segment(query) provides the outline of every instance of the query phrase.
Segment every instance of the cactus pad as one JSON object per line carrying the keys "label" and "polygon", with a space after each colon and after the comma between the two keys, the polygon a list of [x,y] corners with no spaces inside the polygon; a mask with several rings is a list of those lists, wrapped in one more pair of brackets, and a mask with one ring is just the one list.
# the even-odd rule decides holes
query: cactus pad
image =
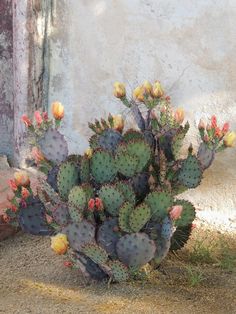
{"label": "cactus pad", "polygon": [[188,122],[187,122],[184,127],[180,126],[180,127],[174,136],[173,135],[171,146],[172,151],[173,155],[174,158],[177,159],[181,148],[183,143],[183,141],[188,131],[190,126]]}
{"label": "cactus pad", "polygon": [[80,209],[77,207],[71,204],[70,204],[68,208],[69,214],[70,216],[72,221],[76,223],[78,223],[82,221],[83,217],[83,215]]}
{"label": "cactus pad", "polygon": [[214,159],[215,155],[215,151],[214,149],[210,149],[205,143],[201,143],[199,147],[198,154],[197,152],[197,157],[200,162],[201,166],[203,170],[207,169],[212,163]]}
{"label": "cactus pad", "polygon": [[123,196],[125,201],[127,201],[132,204],[135,204],[135,201],[136,197],[133,189],[131,185],[126,181],[120,181],[116,183],[116,188],[121,192]]}
{"label": "cactus pad", "polygon": [[96,150],[93,154],[92,158],[91,159],[91,169],[92,175],[95,180],[98,184],[101,184],[112,181],[115,177],[117,173],[116,167],[115,166],[115,162],[111,154],[105,151],[101,150]]}
{"label": "cactus pad", "polygon": [[106,263],[108,259],[108,255],[106,251],[105,250],[94,243],[91,243],[84,246],[83,246],[82,250],[83,254],[84,254],[88,257],[94,262],[97,264],[101,265],[106,264]]}
{"label": "cactus pad", "polygon": [[41,179],[40,178],[40,183],[41,193],[42,197],[46,198],[44,199],[51,202],[52,203],[57,204],[61,201],[59,196],[51,186],[45,181]]}
{"label": "cactus pad", "polygon": [[68,146],[66,141],[64,137],[58,130],[54,129],[51,128],[46,131],[44,135],[39,141],[38,143],[43,154],[48,160],[54,162],[58,164],[62,162],[67,158],[68,154]]}
{"label": "cactus pad", "polygon": [[47,179],[46,180],[49,185],[57,192],[58,192],[57,181],[57,176],[59,169],[59,167],[57,166],[53,166],[55,167],[52,167],[49,171],[47,175]]}
{"label": "cactus pad", "polygon": [[120,237],[119,232],[115,231],[118,227],[118,222],[116,218],[111,219],[107,220],[99,227],[97,234],[97,241],[98,245],[102,247],[111,257],[116,257],[116,244]]}
{"label": "cactus pad", "polygon": [[76,207],[82,211],[84,210],[87,204],[87,198],[86,194],[84,190],[81,186],[74,186],[70,191],[68,198],[69,204],[75,207]]}
{"label": "cactus pad", "polygon": [[90,162],[88,157],[87,156],[83,156],[81,159],[80,168],[80,178],[82,183],[86,183],[90,181]]}
{"label": "cactus pad", "polygon": [[145,202],[150,208],[151,210],[151,219],[154,221],[160,221],[165,218],[165,217],[168,213],[168,209],[173,205],[173,199],[171,195],[167,192],[163,192],[155,191],[151,193],[146,197]]}
{"label": "cactus pad", "polygon": [[74,163],[72,162],[65,162],[60,165],[57,177],[57,184],[59,192],[60,196],[61,194],[62,199],[67,200],[68,196],[69,193],[73,186],[77,185],[79,181],[79,176],[78,169]]}
{"label": "cactus pad", "polygon": [[101,148],[112,153],[114,153],[116,150],[118,145],[121,141],[122,140],[122,136],[118,131],[111,129],[105,129],[102,134],[99,136],[98,143]]}
{"label": "cactus pad", "polygon": [[197,187],[200,183],[202,176],[202,170],[200,164],[200,163],[196,157],[190,154],[189,155],[186,160],[184,160],[181,168],[179,172],[178,179],[180,183],[189,188],[193,188]]}
{"label": "cactus pad", "polygon": [[70,216],[68,210],[68,208],[66,204],[61,203],[56,206],[52,212],[52,215],[56,223],[62,226],[66,225],[69,221]]}
{"label": "cactus pad", "polygon": [[77,251],[81,251],[84,245],[86,245],[94,242],[95,232],[95,228],[92,224],[85,220],[81,221],[83,222],[77,223],[71,223],[62,229],[62,233],[66,234],[68,238],[70,246],[71,247],[75,250]]}
{"label": "cactus pad", "polygon": [[195,218],[196,214],[196,210],[192,203],[188,201],[184,200],[179,200],[175,201],[174,205],[181,205],[183,208],[183,210],[181,214],[181,217],[175,221],[175,225],[178,227],[181,227],[186,226],[192,223]]}
{"label": "cactus pad", "polygon": [[48,225],[46,221],[45,214],[46,214],[44,206],[38,198],[30,196],[27,200],[26,203],[27,203],[27,207],[23,208],[24,207],[20,207],[19,218],[19,223],[23,231],[35,235],[42,235],[44,236],[52,234],[52,230]]}
{"label": "cactus pad", "polygon": [[109,266],[111,269],[111,271],[114,281],[118,282],[127,281],[129,277],[129,272],[127,266],[126,266],[122,263],[120,261],[116,260],[117,261],[111,261],[109,262]]}
{"label": "cactus pad", "polygon": [[170,249],[171,243],[171,239],[167,239],[160,237],[155,241],[156,243],[157,249],[156,253],[154,257],[154,260],[157,265],[161,263],[161,262],[167,255]]}
{"label": "cactus pad", "polygon": [[133,233],[132,232],[129,222],[131,212],[135,209],[134,208],[132,204],[128,202],[125,202],[119,210],[119,219],[118,217],[119,222],[119,226],[121,229],[122,230],[129,233]]}
{"label": "cactus pad", "polygon": [[177,227],[176,230],[173,235],[171,239],[171,245],[170,250],[173,251],[181,249],[185,245],[189,238],[191,234],[192,228],[192,224],[189,224],[189,225],[181,227]]}
{"label": "cactus pad", "polygon": [[163,239],[170,240],[172,236],[175,229],[173,225],[173,223],[171,219],[167,216],[166,216],[163,221],[162,223],[161,236]]}
{"label": "cactus pad", "polygon": [[127,152],[129,155],[137,157],[138,159],[137,173],[138,173],[142,172],[147,165],[151,157],[151,149],[149,145],[143,140],[133,140],[135,141],[131,141],[127,142],[126,147],[127,145]]}
{"label": "cactus pad", "polygon": [[133,232],[139,232],[148,221],[150,219],[151,215],[151,211],[149,207],[145,204],[143,203],[138,206],[130,213],[129,222],[130,228],[131,228]]}
{"label": "cactus pad", "polygon": [[119,210],[124,201],[124,199],[123,195],[115,186],[111,185],[104,185],[99,192],[99,197],[102,199],[105,210],[111,215],[114,216],[118,216]]}
{"label": "cactus pad", "polygon": [[147,173],[141,173],[132,178],[132,183],[133,189],[136,195],[137,200],[143,200],[149,192],[150,190],[149,184],[148,182],[149,178],[149,174]]}
{"label": "cactus pad", "polygon": [[147,263],[154,257],[156,249],[156,246],[153,240],[150,240],[150,239],[146,234],[142,233],[136,233],[127,235],[121,237],[117,243],[117,253],[120,261],[126,265],[130,267],[140,267],[146,264]]}
{"label": "cactus pad", "polygon": [[128,129],[124,135],[123,134],[123,139],[125,142],[129,142],[131,140],[141,140],[139,139],[143,140],[144,138],[143,134],[140,132],[133,129],[129,129],[129,131]]}
{"label": "cactus pad", "polygon": [[117,171],[123,175],[127,177],[131,177],[135,175],[137,172],[137,170],[139,162],[138,158],[136,156],[132,156],[130,155],[126,152],[119,152],[116,156],[116,163]]}

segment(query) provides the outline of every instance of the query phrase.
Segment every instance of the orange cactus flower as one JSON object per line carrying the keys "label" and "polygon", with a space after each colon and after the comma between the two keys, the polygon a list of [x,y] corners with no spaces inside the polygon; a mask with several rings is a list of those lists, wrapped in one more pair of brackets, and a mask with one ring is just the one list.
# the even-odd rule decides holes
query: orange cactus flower
{"label": "orange cactus flower", "polygon": [[122,116],[123,115],[118,114],[117,115],[113,115],[113,124],[114,124],[113,128],[118,131],[121,132],[123,131],[124,125],[124,120]]}
{"label": "orange cactus flower", "polygon": [[153,85],[152,92],[152,96],[156,98],[159,98],[163,96],[164,94],[163,88],[162,87],[159,81],[156,81]]}
{"label": "orange cactus flower", "polygon": [[126,91],[125,86],[124,84],[119,82],[115,82],[114,85],[114,89],[113,93],[115,97],[120,98],[122,98],[126,96]]}
{"label": "orange cactus flower", "polygon": [[220,128],[218,127],[216,127],[215,130],[215,137],[220,138],[222,137],[222,132]]}
{"label": "orange cactus flower", "polygon": [[40,125],[42,124],[43,120],[43,119],[40,112],[39,111],[35,111],[34,116],[37,124]]}
{"label": "orange cactus flower", "polygon": [[16,184],[15,180],[9,180],[8,183],[9,187],[14,191],[17,191],[18,188]]}
{"label": "orange cactus flower", "polygon": [[147,81],[144,81],[143,86],[143,90],[144,88],[145,93],[150,94],[152,90],[152,85],[149,81],[145,80]]}
{"label": "orange cactus flower", "polygon": [[215,115],[214,114],[211,118],[211,127],[213,128],[217,128],[217,119]]}
{"label": "orange cactus flower", "polygon": [[26,126],[27,127],[33,126],[32,125],[32,123],[28,116],[25,114],[23,115],[22,115],[21,119],[24,123]]}
{"label": "orange cactus flower", "polygon": [[26,171],[19,171],[14,173],[15,182],[17,186],[22,186],[26,187],[30,184],[30,180],[28,175]]}
{"label": "orange cactus flower", "polygon": [[28,189],[24,187],[22,187],[21,194],[21,195],[23,199],[27,199],[30,195],[30,193]]}
{"label": "orange cactus flower", "polygon": [[184,110],[182,108],[178,108],[175,112],[174,114],[174,118],[175,120],[178,124],[182,124],[182,123],[184,120]]}
{"label": "orange cactus flower", "polygon": [[95,205],[98,211],[103,210],[104,207],[103,204],[102,200],[100,198],[96,198],[95,201]]}
{"label": "orange cactus flower", "polygon": [[88,208],[89,210],[93,210],[95,206],[95,200],[91,198],[88,203]]}
{"label": "orange cactus flower", "polygon": [[64,234],[60,233],[53,237],[51,237],[51,247],[57,254],[61,255],[66,253],[68,248],[69,243],[66,235]]}
{"label": "orange cactus flower", "polygon": [[31,152],[32,156],[37,164],[44,160],[45,160],[45,159],[42,153],[37,147],[33,147]]}
{"label": "orange cactus flower", "polygon": [[59,102],[55,102],[53,103],[52,104],[52,111],[53,117],[57,120],[61,120],[64,116],[64,106]]}
{"label": "orange cactus flower", "polygon": [[133,92],[133,98],[139,100],[137,101],[143,102],[144,100],[144,88],[141,86],[139,86],[135,88]]}

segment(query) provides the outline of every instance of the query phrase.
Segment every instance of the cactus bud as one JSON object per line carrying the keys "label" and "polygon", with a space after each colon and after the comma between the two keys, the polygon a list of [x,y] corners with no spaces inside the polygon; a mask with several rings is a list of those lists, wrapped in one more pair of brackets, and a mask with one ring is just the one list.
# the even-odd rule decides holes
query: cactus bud
{"label": "cactus bud", "polygon": [[53,117],[57,120],[61,120],[64,116],[64,109],[63,105],[59,102],[56,102],[52,103],[52,111]]}
{"label": "cactus bud", "polygon": [[126,96],[126,91],[125,86],[124,84],[119,82],[115,82],[114,85],[114,89],[113,93],[115,97],[120,98],[122,98]]}
{"label": "cactus bud", "polygon": [[159,81],[156,81],[153,85],[152,92],[152,96],[156,98],[159,98],[163,96],[164,94],[164,92],[161,85]]}
{"label": "cactus bud", "polygon": [[135,88],[133,92],[133,98],[141,102],[145,101],[144,100],[144,91],[142,87],[140,86],[139,86]]}
{"label": "cactus bud", "polygon": [[230,132],[226,134],[224,138],[224,145],[227,147],[233,147],[235,145],[236,137],[236,133],[234,132]]}
{"label": "cactus bud", "polygon": [[198,129],[200,130],[205,129],[205,124],[203,120],[201,118],[198,125]]}

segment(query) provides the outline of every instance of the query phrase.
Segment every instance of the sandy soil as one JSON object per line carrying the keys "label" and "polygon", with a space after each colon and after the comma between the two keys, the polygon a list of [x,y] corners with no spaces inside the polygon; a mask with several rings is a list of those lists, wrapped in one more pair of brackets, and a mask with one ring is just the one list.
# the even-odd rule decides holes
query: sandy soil
{"label": "sandy soil", "polygon": [[133,282],[122,284],[113,284],[109,287],[104,283],[86,285],[77,270],[68,269],[63,266],[63,257],[57,256],[51,251],[49,238],[36,237],[20,233],[10,239],[0,242],[0,263],[1,267],[0,278],[0,313],[20,313],[26,314],[31,313],[35,314],[48,313],[110,313],[129,314],[133,313],[148,314],[188,313],[231,314],[236,313],[236,274],[224,271],[211,265],[201,267],[205,279],[197,287],[190,287],[186,275],[186,267],[180,257],[169,258],[162,267],[163,271],[156,272],[152,280]]}

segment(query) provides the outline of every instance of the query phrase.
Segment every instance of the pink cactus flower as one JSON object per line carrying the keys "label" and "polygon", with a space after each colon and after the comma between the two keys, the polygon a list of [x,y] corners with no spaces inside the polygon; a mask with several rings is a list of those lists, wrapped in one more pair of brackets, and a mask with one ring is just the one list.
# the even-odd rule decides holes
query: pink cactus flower
{"label": "pink cactus flower", "polygon": [[176,220],[180,218],[181,214],[182,214],[183,208],[181,205],[176,205],[172,207],[169,213],[170,217],[172,220]]}
{"label": "pink cactus flower", "polygon": [[103,208],[103,203],[101,199],[100,198],[96,198],[95,201],[95,205],[98,211],[103,210],[104,206]]}
{"label": "pink cactus flower", "polygon": [[14,191],[17,191],[18,188],[16,184],[15,180],[9,180],[8,183],[9,187]]}
{"label": "pink cactus flower", "polygon": [[224,124],[222,129],[222,133],[225,135],[229,130],[229,123],[227,122],[225,123]]}
{"label": "pink cactus flower", "polygon": [[213,128],[217,128],[217,119],[215,115],[214,114],[211,118],[211,127]]}
{"label": "pink cactus flower", "polygon": [[32,123],[28,116],[25,114],[23,115],[22,115],[21,119],[24,123],[26,126],[27,127],[33,126],[32,125]]}
{"label": "pink cactus flower", "polygon": [[36,121],[38,125],[41,125],[43,121],[43,119],[40,112],[39,111],[35,111],[34,116]]}
{"label": "pink cactus flower", "polygon": [[91,198],[88,203],[88,209],[92,211],[94,210],[95,204],[95,200]]}
{"label": "pink cactus flower", "polygon": [[47,112],[43,112],[42,115],[42,117],[44,121],[48,121],[48,113]]}

